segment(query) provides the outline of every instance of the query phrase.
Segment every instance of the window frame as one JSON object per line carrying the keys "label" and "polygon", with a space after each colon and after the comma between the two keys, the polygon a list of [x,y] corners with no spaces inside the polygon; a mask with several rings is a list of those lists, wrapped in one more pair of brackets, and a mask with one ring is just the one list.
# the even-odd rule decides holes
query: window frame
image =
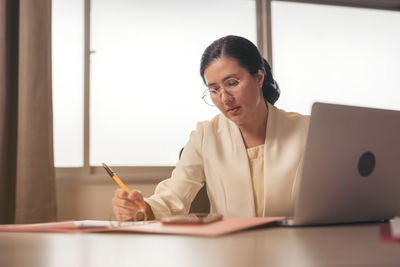
{"label": "window frame", "polygon": [[[90,166],[90,146],[90,79],[90,55],[95,52],[90,49],[90,18],[91,0],[85,0],[84,3],[84,117],[83,124],[84,122],[83,167],[56,167],[55,172],[57,180],[69,183],[92,184],[105,183],[109,182],[104,177],[104,171],[102,167],[96,166]],[[339,1],[331,0],[254,0],[256,4],[257,45],[262,55],[273,65],[272,51],[271,2],[276,1],[306,3],[341,6],[378,9],[400,11],[400,0],[343,0]],[[152,184],[157,183],[170,176],[175,166],[110,166],[128,183]],[[177,150],[177,161],[179,152]]]}

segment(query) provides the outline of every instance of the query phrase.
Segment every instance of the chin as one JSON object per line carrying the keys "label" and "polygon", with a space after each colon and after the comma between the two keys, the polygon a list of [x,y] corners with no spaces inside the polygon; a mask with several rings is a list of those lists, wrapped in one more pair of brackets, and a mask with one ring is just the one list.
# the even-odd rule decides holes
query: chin
{"label": "chin", "polygon": [[228,118],[238,126],[243,125],[244,123],[243,117],[242,119],[240,116],[231,116],[227,115],[227,119]]}

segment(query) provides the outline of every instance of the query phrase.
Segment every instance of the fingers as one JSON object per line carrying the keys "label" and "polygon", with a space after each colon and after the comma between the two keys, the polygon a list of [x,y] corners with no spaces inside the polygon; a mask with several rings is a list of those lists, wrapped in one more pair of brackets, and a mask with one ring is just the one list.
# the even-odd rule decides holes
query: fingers
{"label": "fingers", "polygon": [[125,199],[129,199],[133,201],[136,200],[143,201],[143,194],[138,190],[134,190],[130,193],[128,193],[125,191],[121,189],[117,189],[114,194],[114,198]]}
{"label": "fingers", "polygon": [[141,209],[144,207],[144,200],[143,195],[140,191],[136,190],[134,190],[130,194],[129,193],[127,198],[134,203]]}
{"label": "fingers", "polygon": [[117,189],[114,194],[114,197],[121,198],[127,198],[128,194],[127,192],[121,189]]}
{"label": "fingers", "polygon": [[113,206],[113,211],[119,221],[129,221],[133,219],[134,215],[137,211],[138,209],[137,205],[133,203],[128,200],[122,200],[117,198],[113,198],[112,202]]}
{"label": "fingers", "polygon": [[[143,195],[140,191],[134,190],[130,193],[128,193],[121,189],[117,189],[112,200],[113,209],[116,216],[118,220],[123,221],[136,220],[140,220],[143,216],[141,209],[144,207],[144,200]],[[139,218],[135,218],[135,216],[138,217]]]}
{"label": "fingers", "polygon": [[129,209],[131,210],[137,208],[137,204],[133,201],[128,199],[129,198],[122,198],[114,197],[112,200],[113,207],[120,207],[125,209]]}

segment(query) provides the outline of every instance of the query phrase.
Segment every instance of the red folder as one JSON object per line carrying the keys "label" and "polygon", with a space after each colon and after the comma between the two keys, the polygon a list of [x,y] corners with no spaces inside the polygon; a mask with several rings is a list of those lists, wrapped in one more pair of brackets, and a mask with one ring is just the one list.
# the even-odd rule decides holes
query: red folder
{"label": "red folder", "polygon": [[85,233],[108,232],[140,233],[161,234],[168,234],[215,237],[223,235],[279,221],[285,219],[285,217],[256,217],[254,218],[223,218],[222,220],[207,224],[176,224],[172,225],[168,224],[163,224],[159,221],[139,222],[124,223],[120,226],[115,227],[108,221],[93,221],[89,220],[83,221],[70,221],[34,224],[18,224],[0,225],[0,232],[44,232]]}

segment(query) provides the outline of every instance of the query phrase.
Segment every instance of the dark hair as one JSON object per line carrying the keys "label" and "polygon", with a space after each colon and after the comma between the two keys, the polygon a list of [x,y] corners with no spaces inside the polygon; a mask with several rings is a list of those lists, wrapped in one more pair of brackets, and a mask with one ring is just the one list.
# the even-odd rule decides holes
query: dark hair
{"label": "dark hair", "polygon": [[205,69],[216,59],[224,57],[232,58],[237,60],[240,66],[248,70],[250,74],[256,74],[261,69],[265,72],[262,88],[264,99],[273,105],[278,99],[280,95],[280,90],[278,84],[273,78],[270,65],[268,63],[261,55],[256,46],[250,41],[242,37],[229,35],[215,41],[205,49],[201,59],[200,70],[200,75],[205,83],[204,75]]}

